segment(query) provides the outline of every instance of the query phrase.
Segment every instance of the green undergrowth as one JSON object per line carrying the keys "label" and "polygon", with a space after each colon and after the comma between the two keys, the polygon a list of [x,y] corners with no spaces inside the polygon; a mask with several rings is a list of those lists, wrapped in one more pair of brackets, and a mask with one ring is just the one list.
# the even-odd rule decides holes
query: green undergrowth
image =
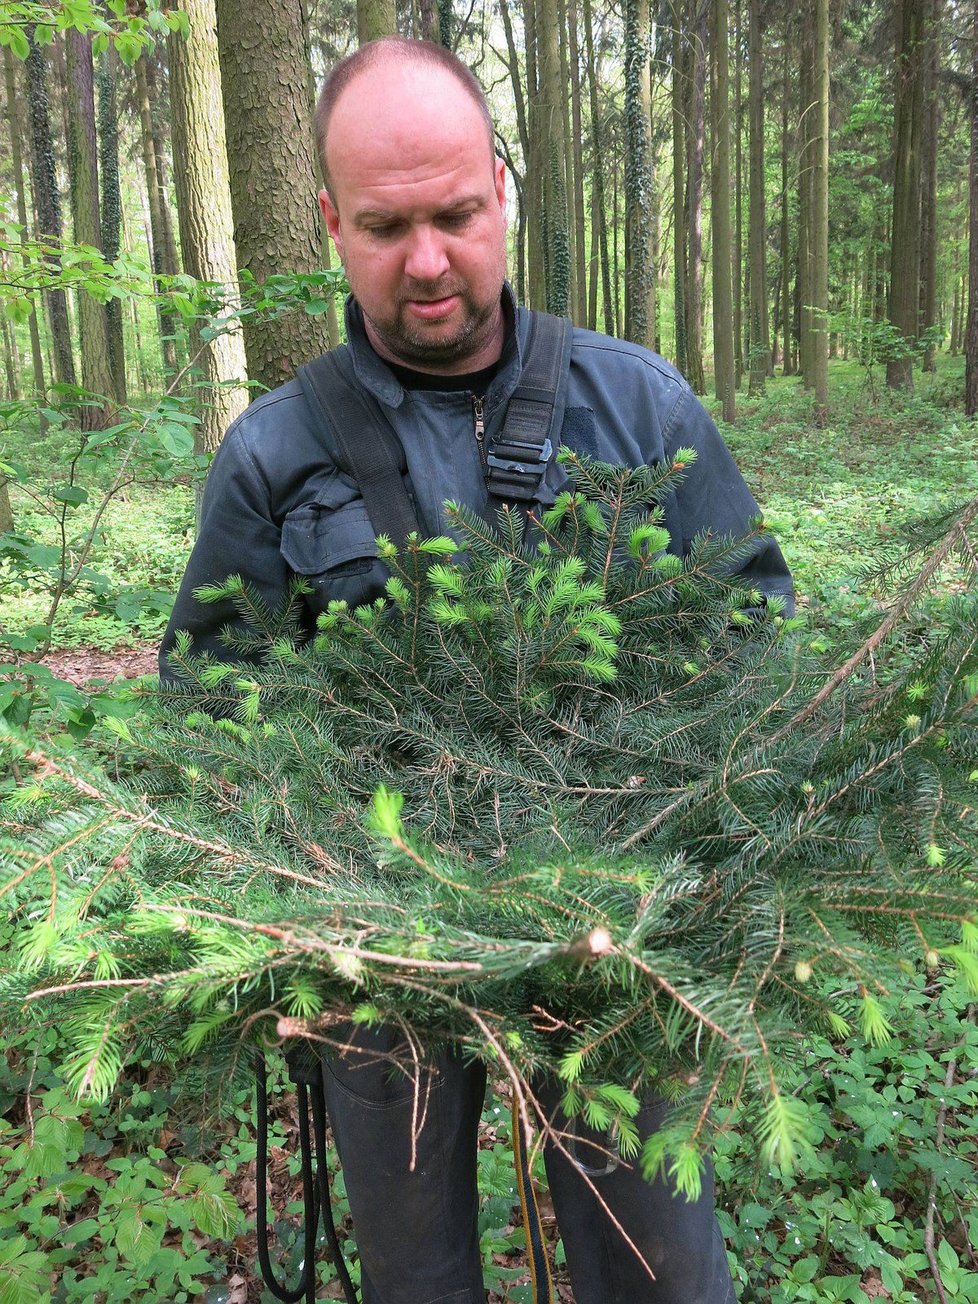
{"label": "green undergrowth", "polygon": [[[821,1123],[803,1172],[793,1176],[760,1168],[753,1130],[733,1116],[719,1134],[715,1154],[720,1218],[741,1302],[767,1304],[891,1301],[895,1304],[928,1304],[938,1298],[926,1249],[929,1203],[935,1257],[946,1298],[968,1304],[978,1298],[975,1149],[978,1132],[978,1030],[959,990],[936,982],[887,1006],[895,1034],[881,1045],[842,1049],[827,1041],[815,1042],[795,1092],[818,1106]],[[4,1304],[202,1300],[209,1304],[273,1299],[257,1288],[254,1188],[256,1146],[252,1087],[245,1077],[224,1092],[224,1106],[216,1118],[206,1090],[188,1100],[174,1089],[173,1066],[153,1059],[151,1042],[137,1049],[114,1096],[106,1103],[79,1104],[51,1067],[60,1056],[57,1028],[8,1034],[0,1077],[0,1297]],[[479,1231],[487,1286],[495,1299],[530,1304],[523,1229],[519,1219],[508,1103],[490,1090],[481,1128]],[[278,1271],[294,1280],[302,1258],[296,1102],[271,1059],[271,1235]],[[355,1280],[357,1264],[342,1173],[330,1151],[334,1216]],[[563,1254],[547,1203],[543,1218],[558,1283],[567,1283]],[[320,1242],[320,1298],[334,1298],[335,1274]],[[543,1166],[538,1157],[535,1177],[543,1185]]]}

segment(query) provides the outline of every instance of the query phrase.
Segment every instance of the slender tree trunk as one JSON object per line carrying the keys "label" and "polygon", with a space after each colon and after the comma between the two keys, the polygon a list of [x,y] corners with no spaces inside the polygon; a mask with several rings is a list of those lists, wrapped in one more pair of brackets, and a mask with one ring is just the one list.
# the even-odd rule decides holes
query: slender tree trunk
{"label": "slender tree trunk", "polygon": [[[31,50],[26,63],[31,135],[32,172],[39,237],[59,244],[62,237],[60,198],[57,184],[50,121],[47,81],[43,48],[37,45],[30,31]],[[45,294],[51,332],[56,381],[62,384],[75,385],[75,374],[66,297],[62,289],[49,289]],[[53,277],[60,273],[60,256],[52,251],[45,260]]]}
{"label": "slender tree trunk", "polygon": [[790,159],[789,110],[791,102],[790,87],[790,61],[789,56],[791,23],[786,21],[783,61],[782,128],[781,141],[782,145],[781,174],[782,187],[781,198],[781,262],[780,295],[782,336],[783,375],[793,375],[792,322],[790,279],[791,266],[790,231],[790,204],[789,173]]}
{"label": "slender tree trunk", "polygon": [[828,422],[828,372],[829,338],[828,289],[829,235],[828,180],[829,145],[829,0],[815,0],[815,88],[814,113],[816,128],[814,147],[812,226],[810,236],[813,255],[812,261],[813,375],[815,398],[814,420],[816,427],[823,428]]}
{"label": "slender tree trunk", "polygon": [[731,263],[729,100],[729,21],[727,0],[712,0],[711,113],[712,137],[711,201],[713,242],[712,276],[715,392],[722,405],[723,420],[733,422],[736,416]]}
{"label": "slender tree trunk", "polygon": [[[122,201],[120,184],[115,57],[114,50],[101,55],[98,74],[99,128],[99,160],[101,183],[101,213],[103,252],[107,261],[114,262],[119,256],[121,245]],[[121,301],[113,298],[105,306],[109,343],[110,364],[114,383],[113,395],[119,404],[127,402],[127,390]]]}
{"label": "slender tree trunk", "polygon": [[800,105],[798,143],[799,165],[798,262],[797,287],[799,329],[799,368],[805,389],[813,387],[812,331],[811,325],[812,280],[811,273],[811,231],[813,168],[813,111],[814,81],[812,73],[814,54],[814,34],[811,7],[802,10],[801,27],[799,84],[800,90]]}
{"label": "slender tree trunk", "polygon": [[[8,45],[4,50],[6,93],[11,146],[11,154],[17,210],[17,219],[22,231],[26,234],[29,229],[22,143],[25,136],[20,96],[18,92],[15,62],[11,49]],[[36,396],[44,393],[46,383],[38,320],[37,301],[35,297],[34,309],[29,319],[29,326],[33,375],[33,386]]]}
{"label": "slender tree trunk", "polygon": [[528,138],[526,152],[526,190],[528,237],[528,292],[530,305],[537,309],[545,308],[547,301],[547,252],[544,174],[546,155],[545,131],[542,123],[543,113],[538,62],[537,17],[537,0],[524,0],[525,59],[528,112]]}
{"label": "slender tree trunk", "polygon": [[[592,184],[592,206],[597,215],[599,252],[602,288],[604,332],[612,336],[615,332],[611,271],[607,230],[605,177],[600,127],[600,117],[597,90],[598,77],[593,40],[591,0],[583,0],[583,9],[589,97],[591,142],[594,165]],[[595,256],[592,244],[592,265]],[[596,311],[594,325],[596,329]]]}
{"label": "slender tree trunk", "polygon": [[687,208],[688,260],[686,284],[687,377],[695,393],[705,394],[702,343],[703,321],[702,298],[702,202],[705,124],[706,26],[709,0],[695,0],[695,20],[691,26],[690,69],[691,109],[688,117],[687,168]]}
{"label": "slender tree trunk", "polygon": [[[95,118],[94,77],[90,35],[70,30],[67,34],[67,67],[69,82],[69,153],[74,234],[76,242],[102,250]],[[107,317],[104,305],[84,290],[77,295],[82,380],[84,387],[91,393],[107,401],[115,392],[115,381],[112,370]],[[83,428],[98,429],[111,422],[111,407],[104,403],[83,407],[80,415]]]}
{"label": "slender tree trunk", "polygon": [[[135,91],[140,121],[140,130],[149,216],[152,266],[156,277],[167,275],[166,261],[167,243],[163,212],[166,200],[161,188],[152,119],[147,77],[149,55],[143,55],[135,64]],[[178,368],[175,338],[176,322],[174,316],[160,302],[158,306],[158,317],[162,353],[165,371],[172,374]]]}
{"label": "slender tree trunk", "polygon": [[742,382],[744,367],[743,297],[744,268],[743,211],[743,41],[741,0],[735,0],[735,114],[734,118],[735,136],[735,241],[733,271],[733,299],[735,366],[735,388],[739,390]]}
{"label": "slender tree trunk", "polygon": [[438,10],[436,0],[420,0],[420,19],[421,37],[436,44],[440,43],[440,32]]}
{"label": "slender tree trunk", "polygon": [[0,536],[12,530],[14,524],[12,508],[7,481],[0,475]]}
{"label": "slender tree trunk", "polygon": [[570,68],[571,110],[571,133],[573,164],[573,198],[576,260],[575,267],[575,321],[580,325],[588,325],[586,219],[584,177],[580,58],[577,5],[573,4],[568,7],[568,25]]}
{"label": "slender tree trunk", "polygon": [[896,81],[894,125],[894,168],[888,317],[900,337],[901,347],[899,353],[887,361],[887,384],[892,388],[913,389],[912,353],[918,334],[920,245],[920,194],[925,48],[925,0],[897,0]]}
{"label": "slender tree trunk", "polygon": [[650,42],[650,0],[625,0],[625,109],[626,131],[625,154],[626,257],[625,332],[627,339],[655,349],[655,314],[656,266],[652,241],[655,219],[654,215],[651,146],[651,92],[649,68]]}
{"label": "slender tree trunk", "polygon": [[940,57],[939,34],[943,7],[942,0],[927,0],[924,35],[921,149],[920,281],[919,324],[920,333],[929,337],[922,356],[922,371],[936,372],[936,341],[932,338],[937,322],[937,246],[938,240],[937,219],[939,93]]}
{"label": "slender tree trunk", "polygon": [[972,31],[972,58],[970,104],[969,215],[969,251],[967,313],[964,337],[965,367],[965,414],[970,417],[978,414],[978,2],[974,7]]}
{"label": "slender tree trunk", "polygon": [[[9,318],[5,312],[0,317],[0,326],[2,330],[4,365],[6,388],[5,398],[15,401],[20,400],[19,365],[16,337]],[[0,266],[5,279],[11,277],[10,256],[7,250],[3,249],[0,253]]]}
{"label": "slender tree trunk", "polygon": [[[233,298],[236,294],[237,277],[213,0],[179,0],[178,8],[189,16],[189,36],[170,35],[168,46],[170,62],[175,171],[182,252],[188,274],[224,286]],[[228,425],[244,408],[246,401],[242,389],[233,384],[246,376],[244,346],[239,330],[221,334],[205,345],[193,331],[192,352],[210,394],[201,408],[201,423],[195,430],[195,450],[199,453],[215,451]]]}
{"label": "slender tree trunk", "polygon": [[766,377],[770,368],[770,342],[767,323],[766,230],[763,66],[760,0],[749,0],[749,76],[748,99],[749,129],[749,253],[750,269],[749,394],[763,394]]}
{"label": "slender tree trunk", "polygon": [[556,0],[536,0],[536,28],[539,82],[537,125],[540,135],[532,153],[541,171],[537,192],[542,194],[542,224],[546,286],[546,309],[556,316],[567,316],[570,287],[570,259],[563,120],[563,91],[559,51],[559,12]]}
{"label": "slender tree trunk", "polygon": [[684,51],[683,15],[679,0],[673,0],[671,7],[671,31],[673,166],[674,303],[675,329],[675,360],[677,368],[685,374],[687,367],[686,294],[687,239],[686,224],[685,171],[686,109],[688,97]]}
{"label": "slender tree trunk", "polygon": [[570,113],[570,73],[568,55],[567,26],[567,6],[564,0],[557,0],[558,37],[560,101],[561,108],[559,124],[563,139],[563,158],[564,164],[563,179],[567,218],[568,276],[567,315],[578,324],[583,325],[583,321],[578,318],[576,308],[578,290],[577,281],[577,239],[574,178],[574,153],[571,134]]}
{"label": "slender tree trunk", "polygon": [[[239,273],[247,273],[259,284],[283,272],[314,273],[321,267],[321,229],[313,192],[316,176],[309,112],[309,85],[301,0],[254,0],[246,7],[233,0],[216,0],[217,26],[236,253]],[[243,323],[249,378],[270,389],[292,378],[300,365],[329,349],[325,313],[313,316],[299,310],[276,319],[249,316]]]}
{"label": "slender tree trunk", "polygon": [[397,17],[395,0],[356,0],[358,44],[361,45],[383,36],[397,34]]}

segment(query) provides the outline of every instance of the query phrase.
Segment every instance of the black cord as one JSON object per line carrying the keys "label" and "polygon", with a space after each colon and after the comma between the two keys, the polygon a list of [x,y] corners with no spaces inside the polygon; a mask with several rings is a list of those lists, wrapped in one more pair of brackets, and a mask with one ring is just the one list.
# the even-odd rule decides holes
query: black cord
{"label": "black cord", "polygon": [[299,1121],[305,1222],[304,1233],[304,1261],[297,1286],[291,1290],[276,1279],[269,1255],[267,1217],[268,1141],[267,1076],[264,1055],[257,1051],[255,1060],[257,1144],[256,1166],[257,1230],[258,1259],[263,1279],[270,1292],[283,1304],[296,1304],[305,1295],[307,1304],[314,1304],[316,1283],[314,1257],[319,1218],[318,1194],[314,1187],[310,1149],[307,1089],[302,1083],[298,1087]]}
{"label": "black cord", "polygon": [[359,1304],[358,1296],[348,1271],[338,1238],[332,1215],[326,1158],[327,1150],[325,1126],[326,1122],[325,1107],[321,1091],[314,1090],[312,1096],[312,1110],[319,1202],[323,1212],[323,1220],[335,1267],[342,1286],[347,1304]]}

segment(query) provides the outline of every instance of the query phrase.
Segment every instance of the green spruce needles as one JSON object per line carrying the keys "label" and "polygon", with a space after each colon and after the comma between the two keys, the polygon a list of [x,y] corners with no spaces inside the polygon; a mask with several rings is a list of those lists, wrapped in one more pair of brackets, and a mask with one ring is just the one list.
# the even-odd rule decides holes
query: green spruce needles
{"label": "green spruce needles", "polygon": [[[520,518],[504,512],[497,531],[459,508],[450,512],[456,539],[412,540],[402,554],[381,545],[391,573],[385,600],[356,611],[330,608],[311,644],[298,644],[296,612],[260,613],[238,581],[203,597],[235,599],[252,621],[223,664],[198,661],[181,648],[182,684],[161,693],[133,723],[116,723],[117,745],[99,766],[8,738],[26,776],[5,807],[0,886],[18,921],[18,944],[0,987],[7,1008],[59,1019],[75,1043],[72,1078],[79,1091],[108,1092],[134,1039],[155,1038],[226,1068],[250,1041],[297,1037],[342,1042],[347,1021],[398,1024],[415,1057],[449,1038],[508,1074],[519,1093],[544,1071],[564,1079],[567,1108],[616,1131],[623,1155],[636,1154],[635,1101],[650,1092],[676,1100],[671,1122],[640,1154],[647,1171],[668,1164],[684,1190],[696,1190],[699,1156],[729,1101],[753,1102],[767,1160],[786,1165],[806,1142],[808,1119],[787,1086],[810,1033],[887,1037],[886,997],[929,967],[953,967],[978,991],[973,756],[978,688],[974,595],[950,602],[940,631],[914,645],[870,637],[834,677],[804,649],[794,622],[730,576],[764,529],[740,540],[700,538],[684,562],[669,553],[660,508],[692,455],[669,467],[624,471],[566,457],[573,482],[522,546]],[[906,601],[884,633],[900,634]]]}

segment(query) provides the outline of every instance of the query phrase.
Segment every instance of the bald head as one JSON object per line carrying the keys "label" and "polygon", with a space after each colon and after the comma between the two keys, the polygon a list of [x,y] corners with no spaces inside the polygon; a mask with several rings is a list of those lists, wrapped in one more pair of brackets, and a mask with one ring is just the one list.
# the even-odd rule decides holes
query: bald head
{"label": "bald head", "polygon": [[[314,120],[316,143],[327,191],[333,191],[329,136],[334,114],[344,93],[355,81],[368,74],[374,102],[403,93],[405,86],[428,77],[436,79],[451,78],[464,93],[466,98],[479,114],[486,134],[490,159],[494,158],[494,127],[485,94],[474,74],[452,52],[432,42],[412,40],[399,36],[389,36],[367,43],[334,66],[323,85],[317,104]],[[400,100],[398,107],[407,123],[411,121],[413,105]]]}

